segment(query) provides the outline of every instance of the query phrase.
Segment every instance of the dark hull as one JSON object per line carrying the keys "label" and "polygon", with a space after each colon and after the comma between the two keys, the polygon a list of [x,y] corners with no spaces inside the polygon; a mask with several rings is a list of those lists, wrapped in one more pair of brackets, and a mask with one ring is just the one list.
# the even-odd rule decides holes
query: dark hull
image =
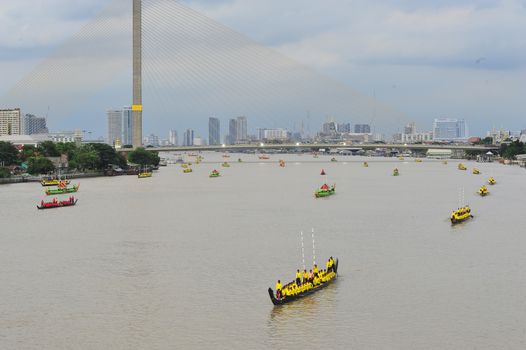
{"label": "dark hull", "polygon": [[271,300],[274,305],[282,305],[312,294],[326,287],[334,282],[337,278],[338,262],[337,258],[334,265],[334,271],[337,275],[331,280],[302,293],[294,296],[289,296],[284,299],[279,299],[281,300],[276,299],[275,294],[271,288],[267,289]]}
{"label": "dark hull", "polygon": [[76,204],[78,200],[76,199],[73,203],[69,204],[62,204],[55,206],[45,207],[47,206],[38,206],[37,204],[37,208],[41,210],[48,209],[53,209],[57,208],[73,206],[76,205]]}
{"label": "dark hull", "polygon": [[457,220],[459,219],[451,219],[451,224],[453,225],[461,223],[468,220],[469,219],[473,218],[473,215],[471,215],[463,219]]}

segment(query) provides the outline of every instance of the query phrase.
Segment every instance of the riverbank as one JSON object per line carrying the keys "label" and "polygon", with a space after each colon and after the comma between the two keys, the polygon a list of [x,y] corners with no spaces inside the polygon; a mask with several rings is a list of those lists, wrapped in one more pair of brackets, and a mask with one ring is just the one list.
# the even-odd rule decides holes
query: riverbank
{"label": "riverbank", "polygon": [[[9,178],[0,178],[0,185],[5,184],[25,183],[30,182],[40,182],[44,176],[14,176]],[[64,174],[63,176],[68,179],[76,179],[85,178],[100,177],[107,176],[102,172],[95,172],[91,173],[84,173]]]}

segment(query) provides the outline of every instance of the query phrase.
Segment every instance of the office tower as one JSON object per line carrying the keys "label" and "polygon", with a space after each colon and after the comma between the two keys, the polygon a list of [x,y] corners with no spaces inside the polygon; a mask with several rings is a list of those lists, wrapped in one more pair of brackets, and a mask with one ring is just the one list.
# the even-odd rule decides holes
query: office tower
{"label": "office tower", "polygon": [[239,116],[241,117],[237,117],[237,129],[236,142],[241,143],[245,142],[248,140],[248,136],[247,119],[245,116]]}
{"label": "office tower", "polygon": [[354,126],[354,133],[360,133],[367,134],[371,133],[371,130],[370,125],[366,124],[357,124],[355,125]]}
{"label": "office tower", "polygon": [[46,119],[43,117],[37,117],[31,114],[26,114],[23,119],[23,123],[22,133],[26,135],[41,134],[47,134],[48,130],[46,124]]}
{"label": "office tower", "polygon": [[416,133],[416,127],[414,122],[407,124],[404,128],[404,134],[408,135],[412,135]]}
{"label": "office tower", "polygon": [[116,140],[122,143],[122,125],[123,117],[122,119],[123,111],[121,110],[108,110],[107,112],[108,134],[107,141],[109,145],[114,145]]}
{"label": "office tower", "polygon": [[228,144],[235,144],[237,139],[237,129],[238,131],[237,124],[237,120],[235,119],[230,119],[229,121],[229,125]]}
{"label": "office tower", "polygon": [[122,145],[133,145],[133,112],[131,106],[123,107],[122,113],[121,130],[121,141]]}
{"label": "office tower", "polygon": [[340,133],[350,133],[351,131],[351,127],[350,123],[341,123],[337,125],[337,132]]}
{"label": "office tower", "polygon": [[466,122],[463,120],[447,118],[438,118],[434,120],[433,127],[433,139],[436,140],[450,141],[459,140],[467,138],[467,129]]}
{"label": "office tower", "polygon": [[183,146],[193,146],[194,135],[194,131],[192,129],[188,129],[184,132],[183,137]]}
{"label": "office tower", "polygon": [[170,130],[169,133],[169,143],[174,146],[177,146],[178,144],[178,135],[176,130]]}
{"label": "office tower", "polygon": [[209,120],[209,144],[212,145],[219,145],[220,143],[220,121],[219,119],[214,117],[210,117]]}
{"label": "office tower", "polygon": [[0,109],[0,135],[19,135],[21,132],[21,112],[19,108],[14,109]]}

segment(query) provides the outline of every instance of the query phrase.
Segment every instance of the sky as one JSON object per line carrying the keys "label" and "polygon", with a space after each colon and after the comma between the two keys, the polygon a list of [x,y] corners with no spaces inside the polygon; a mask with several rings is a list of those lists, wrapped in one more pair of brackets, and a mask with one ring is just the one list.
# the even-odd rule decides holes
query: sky
{"label": "sky", "polygon": [[[153,5],[145,17],[148,44],[145,97],[166,108],[157,110],[144,124],[145,135],[151,132],[163,135],[167,128],[193,128],[206,137],[208,115],[219,114],[224,127],[231,116],[248,115],[250,129],[260,126],[292,128],[307,115],[311,115],[311,129],[316,130],[324,119],[331,116],[340,122],[371,122],[378,125],[378,131],[388,134],[400,130],[405,123],[415,121],[419,131],[430,130],[434,117],[466,118],[471,135],[483,135],[493,127],[515,130],[526,129],[526,13],[526,0],[440,1],[378,0],[328,0],[322,1],[300,0],[187,0],[180,3],[215,21],[209,26],[217,31],[217,22],[233,30],[211,41],[212,34],[196,27],[185,35],[202,34],[206,48],[193,46],[198,40],[178,37],[176,21],[159,24],[163,11],[155,12]],[[0,95],[9,95],[15,86],[23,86],[16,95],[23,106],[30,99],[38,102],[23,109],[36,114],[48,114],[52,129],[79,128],[92,130],[94,135],[105,135],[105,109],[128,104],[129,31],[128,0],[1,0],[0,5]],[[61,117],[56,103],[42,91],[27,90],[27,86],[35,83],[35,68],[43,67],[39,79],[73,105]],[[194,60],[195,55],[214,56],[222,49],[234,51],[233,40],[251,49],[242,54],[211,60]],[[69,89],[63,90],[64,76],[75,77],[75,82],[84,88],[81,94],[91,96],[84,103]],[[258,95],[269,95],[257,100],[234,89],[227,95],[221,81],[227,86],[238,85]],[[76,58],[76,66],[66,75],[63,60],[73,54],[82,53],[82,63]],[[289,82],[288,89],[273,94],[269,89],[285,71],[291,77],[280,81],[280,89]],[[250,83],[228,74],[233,66],[250,76]],[[209,25],[202,18],[192,19],[180,18],[185,25]],[[297,92],[298,84],[317,85],[319,90]],[[90,29],[91,36],[82,35],[82,28],[95,20],[101,22]],[[89,62],[96,62],[101,71],[95,74],[79,67],[89,67]],[[363,103],[364,107],[357,110],[343,104],[348,93],[353,106]],[[222,76],[198,65],[207,63],[210,70],[226,66]],[[319,97],[315,106],[307,106],[315,92]],[[249,70],[256,65],[264,68],[257,75]],[[165,97],[148,97],[152,90]],[[177,58],[178,66],[170,66],[172,56]],[[163,33],[174,46],[164,44]],[[171,104],[174,96],[185,102]],[[284,107],[283,96],[293,102]],[[168,0],[144,0],[161,4]],[[291,72],[301,70],[301,78]],[[83,39],[81,46],[72,38]],[[243,35],[247,40],[241,40],[235,33]],[[267,84],[253,81],[267,79]],[[382,113],[384,107],[394,112]],[[250,58],[259,55],[261,62]],[[105,38],[109,27],[112,34]],[[244,106],[239,100],[250,101]]]}

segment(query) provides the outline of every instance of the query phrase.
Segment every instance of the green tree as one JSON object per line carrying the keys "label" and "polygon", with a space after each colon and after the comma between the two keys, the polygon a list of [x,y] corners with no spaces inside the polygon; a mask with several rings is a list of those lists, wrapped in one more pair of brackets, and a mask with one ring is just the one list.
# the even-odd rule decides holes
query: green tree
{"label": "green tree", "polygon": [[519,141],[514,141],[508,144],[501,144],[500,152],[501,156],[507,159],[512,159],[517,155],[526,153],[526,145],[523,143]]}
{"label": "green tree", "polygon": [[114,148],[106,144],[97,143],[88,144],[97,152],[100,161],[99,165],[100,169],[105,169],[111,164],[120,165],[122,164],[122,160],[117,153]]}
{"label": "green tree", "polygon": [[20,157],[22,161],[27,161],[30,157],[34,157],[37,150],[35,146],[33,145],[24,145],[21,151],[20,156]]}
{"label": "green tree", "polygon": [[11,176],[10,171],[6,168],[4,168],[0,167],[0,178],[7,178]]}
{"label": "green tree", "polygon": [[99,155],[96,150],[92,146],[92,144],[86,144],[72,151],[72,156],[69,162],[70,168],[76,168],[80,170],[96,170],[100,168],[100,159]]}
{"label": "green tree", "polygon": [[59,154],[65,154],[68,156],[68,160],[69,159],[73,158],[73,156],[77,148],[76,144],[72,142],[69,142],[65,143],[57,143],[56,146],[57,150]]}
{"label": "green tree", "polygon": [[28,163],[28,172],[33,175],[44,174],[54,171],[55,168],[52,162],[47,158],[38,156],[39,157],[33,157],[29,158]]}
{"label": "green tree", "polygon": [[44,141],[38,145],[38,151],[41,156],[50,157],[56,157],[60,156],[60,152],[58,151],[57,146],[54,142],[50,141]]}
{"label": "green tree", "polygon": [[143,148],[138,148],[128,154],[128,159],[133,163],[138,164],[142,166],[146,166],[151,165],[156,166],[160,163],[160,158],[156,152],[148,151]]}
{"label": "green tree", "polygon": [[0,166],[3,162],[4,166],[6,166],[16,164],[18,160],[18,153],[19,153],[15,146],[12,143],[8,142],[0,141]]}

